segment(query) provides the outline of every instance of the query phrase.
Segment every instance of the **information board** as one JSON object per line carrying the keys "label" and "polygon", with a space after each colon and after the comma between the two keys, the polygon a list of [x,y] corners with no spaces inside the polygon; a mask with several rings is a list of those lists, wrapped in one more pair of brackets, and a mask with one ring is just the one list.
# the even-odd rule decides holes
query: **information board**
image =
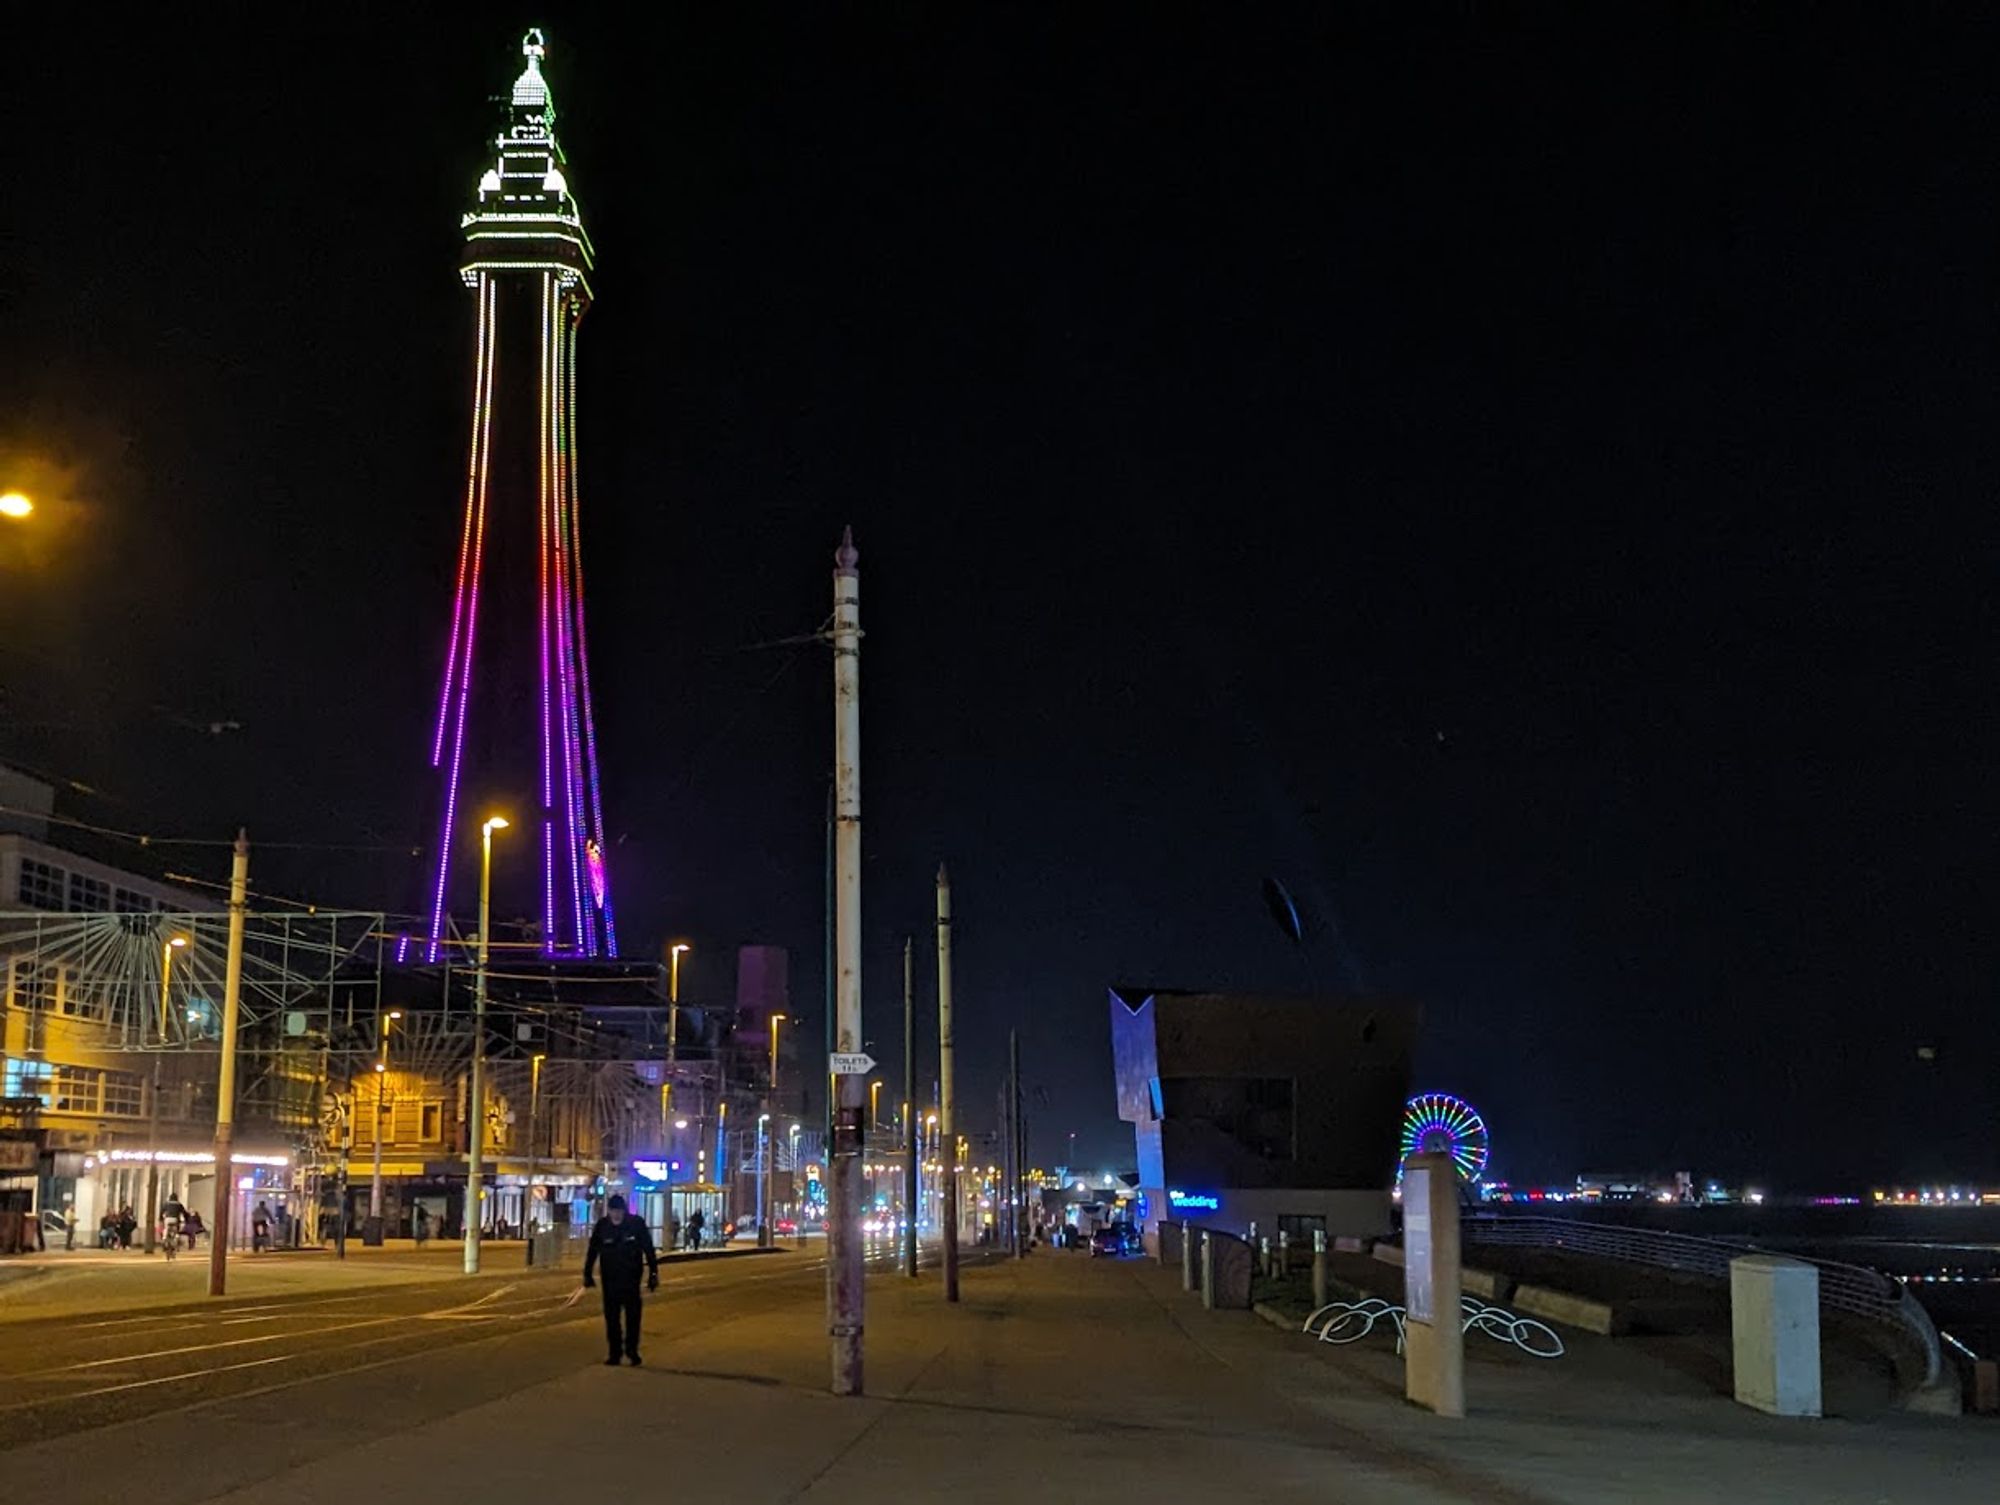
{"label": "information board", "polygon": [[1408,1321],[1434,1322],[1434,1268],[1429,1181],[1432,1173],[1428,1168],[1411,1167],[1406,1172],[1403,1186],[1405,1302]]}

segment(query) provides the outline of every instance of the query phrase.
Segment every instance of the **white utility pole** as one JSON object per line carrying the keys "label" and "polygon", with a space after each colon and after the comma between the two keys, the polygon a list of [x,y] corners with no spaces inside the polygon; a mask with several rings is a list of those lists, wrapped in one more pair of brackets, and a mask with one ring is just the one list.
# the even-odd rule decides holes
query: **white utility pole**
{"label": "white utility pole", "polygon": [[[833,625],[835,816],[836,1049],[847,1054],[862,1050],[860,871],[860,642],[858,557],[849,528],[835,556]],[[833,1141],[830,1147],[828,1301],[832,1393],[857,1396],[863,1389],[864,1272],[859,1220],[864,1083],[861,1075],[834,1075]]]}
{"label": "white utility pole", "polygon": [[215,1186],[208,1293],[215,1298],[226,1294],[226,1259],[236,1187],[233,1169],[233,1148],[237,1042],[247,902],[248,856],[247,832],[240,830],[234,845],[231,875],[223,1014],[214,1152]]}
{"label": "white utility pole", "polygon": [[947,1302],[958,1302],[959,1209],[954,1092],[954,1059],[950,883],[945,865],[940,862],[936,882],[936,939],[938,974],[938,1023],[940,1047],[939,1157],[941,1166],[944,1293]]}

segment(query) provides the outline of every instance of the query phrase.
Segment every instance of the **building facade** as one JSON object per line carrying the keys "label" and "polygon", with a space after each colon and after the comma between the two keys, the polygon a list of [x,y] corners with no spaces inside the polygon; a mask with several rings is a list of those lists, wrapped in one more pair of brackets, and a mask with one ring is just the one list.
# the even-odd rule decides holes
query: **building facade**
{"label": "building facade", "polygon": [[1420,1013],[1413,1003],[1374,999],[1295,999],[1119,986],[1111,991],[1109,1008],[1118,1112],[1135,1129],[1141,1225],[1150,1239],[1164,1217],[1247,1235],[1253,1223],[1261,1234],[1373,1236],[1389,1231],[1401,1112],[1409,1091],[1412,1048]]}

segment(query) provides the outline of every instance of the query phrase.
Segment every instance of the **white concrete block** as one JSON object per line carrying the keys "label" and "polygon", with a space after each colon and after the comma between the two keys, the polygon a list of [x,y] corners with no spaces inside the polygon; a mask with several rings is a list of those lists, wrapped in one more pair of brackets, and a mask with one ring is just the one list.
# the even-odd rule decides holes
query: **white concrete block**
{"label": "white concrete block", "polygon": [[1811,1263],[1770,1255],[1745,1255],[1730,1261],[1735,1398],[1738,1402],[1773,1415],[1818,1418],[1822,1413],[1818,1270]]}

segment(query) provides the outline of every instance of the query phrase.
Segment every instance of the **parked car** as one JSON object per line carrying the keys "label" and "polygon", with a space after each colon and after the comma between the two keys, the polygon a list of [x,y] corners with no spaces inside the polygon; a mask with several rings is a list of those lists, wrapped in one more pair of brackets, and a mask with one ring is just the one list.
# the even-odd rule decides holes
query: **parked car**
{"label": "parked car", "polygon": [[1136,1231],[1130,1223],[1119,1222],[1101,1226],[1090,1236],[1089,1247],[1092,1256],[1121,1257],[1136,1251],[1138,1245]]}

